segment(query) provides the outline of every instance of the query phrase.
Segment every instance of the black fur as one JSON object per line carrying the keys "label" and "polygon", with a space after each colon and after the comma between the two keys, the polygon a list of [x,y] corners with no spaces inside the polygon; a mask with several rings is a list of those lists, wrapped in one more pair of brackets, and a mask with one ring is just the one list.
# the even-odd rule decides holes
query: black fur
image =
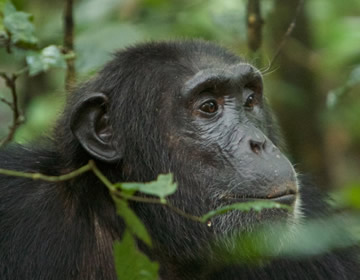
{"label": "black fur", "polygon": [[[261,187],[267,179],[251,177],[252,183],[257,182],[260,187],[245,184],[245,175],[252,172],[247,163],[240,169],[232,155],[245,155],[236,150],[238,144],[229,143],[223,132],[218,134],[212,127],[207,130],[214,134],[214,141],[223,141],[231,152],[218,151],[212,140],[201,140],[204,132],[193,129],[201,127],[203,119],[188,115],[179,109],[188,106],[181,98],[181,91],[184,83],[203,69],[225,69],[243,61],[238,57],[218,46],[202,41],[184,41],[178,42],[148,43],[129,48],[116,54],[113,60],[103,68],[97,77],[81,86],[69,96],[67,104],[50,140],[26,146],[13,145],[0,151],[0,168],[55,175],[65,174],[87,163],[92,157],[71,130],[71,117],[76,106],[83,103],[89,94],[99,92],[104,94],[108,100],[101,108],[105,108],[109,126],[112,130],[111,143],[122,159],[115,162],[96,160],[96,164],[112,182],[140,181],[144,182],[154,180],[159,173],[173,172],[179,185],[178,191],[170,199],[171,203],[189,213],[199,216],[218,206],[223,205],[218,196],[227,192],[227,187],[238,188],[244,197],[250,192],[259,193],[264,191]],[[116,215],[113,202],[105,186],[91,172],[66,182],[52,183],[0,175],[0,279],[8,280],[27,279],[50,280],[62,279],[116,279],[113,263],[112,247],[114,240],[121,238],[124,228],[122,220]],[[213,250],[213,241],[219,236],[238,230],[250,232],[260,220],[255,213],[234,212],[213,220],[213,227],[197,223],[180,216],[159,205],[132,203],[132,207],[143,221],[151,234],[155,248],[151,250],[139,244],[152,258],[160,262],[161,279],[320,279],[359,279],[359,267],[356,250],[330,252],[325,255],[300,259],[277,259],[255,267],[241,263],[230,265],[216,265],[216,254]],[[250,126],[264,134],[268,142],[280,146],[279,133],[265,100],[257,116],[246,117],[246,128]],[[318,192],[309,184],[304,184],[300,189],[304,219],[312,217],[326,217],[329,213]],[[263,213],[263,220],[296,219],[284,210],[268,210]],[[242,116],[249,116],[240,109],[242,115],[235,115],[228,122],[244,123]],[[223,131],[228,127],[226,122],[222,127]]]}

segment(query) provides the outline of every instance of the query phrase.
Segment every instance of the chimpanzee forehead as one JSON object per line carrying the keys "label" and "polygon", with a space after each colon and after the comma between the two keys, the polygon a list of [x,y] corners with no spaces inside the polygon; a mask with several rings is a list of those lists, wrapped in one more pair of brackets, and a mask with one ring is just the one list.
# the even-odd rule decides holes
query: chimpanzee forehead
{"label": "chimpanzee forehead", "polygon": [[213,84],[220,84],[229,83],[236,84],[239,86],[243,86],[249,83],[249,82],[254,83],[262,87],[262,77],[260,71],[251,65],[250,64],[241,62],[237,64],[226,66],[219,68],[215,67],[211,68],[207,68],[200,70],[194,75],[189,78],[185,83],[182,89],[182,95],[186,97],[198,91],[202,88],[207,85]]}

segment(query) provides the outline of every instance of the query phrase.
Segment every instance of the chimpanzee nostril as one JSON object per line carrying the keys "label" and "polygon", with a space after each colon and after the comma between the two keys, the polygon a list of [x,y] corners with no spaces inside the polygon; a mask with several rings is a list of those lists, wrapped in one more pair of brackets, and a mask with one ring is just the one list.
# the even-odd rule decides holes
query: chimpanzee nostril
{"label": "chimpanzee nostril", "polygon": [[260,154],[265,148],[265,140],[264,142],[260,142],[252,140],[249,140],[249,144],[252,151],[256,154]]}

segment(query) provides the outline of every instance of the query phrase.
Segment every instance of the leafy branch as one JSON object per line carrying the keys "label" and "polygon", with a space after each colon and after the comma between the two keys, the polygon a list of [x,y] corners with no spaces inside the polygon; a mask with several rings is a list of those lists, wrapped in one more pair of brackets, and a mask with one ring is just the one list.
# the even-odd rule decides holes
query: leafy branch
{"label": "leafy branch", "polygon": [[[67,174],[56,176],[50,176],[39,173],[30,173],[4,169],[0,169],[0,174],[50,182],[60,182],[70,180],[87,172],[91,171],[108,189],[116,205],[118,215],[121,216],[126,226],[124,235],[121,241],[115,241],[114,246],[114,251],[115,267],[118,274],[123,279],[149,279],[153,280],[158,279],[159,264],[150,260],[147,256],[139,251],[136,244],[136,240],[139,239],[149,246],[152,246],[151,238],[145,226],[133,210],[129,207],[128,202],[133,201],[141,203],[148,203],[161,205],[168,208],[179,215],[195,222],[204,223],[211,227],[210,220],[217,215],[221,215],[233,210],[246,211],[260,211],[265,208],[289,208],[288,206],[268,201],[260,201],[237,203],[219,208],[211,211],[200,217],[185,212],[169,203],[166,197],[174,193],[177,189],[177,185],[173,180],[172,174],[163,175],[159,175],[156,181],[145,183],[112,183],[100,170],[96,165],[94,161],[90,160],[87,164]],[[158,198],[139,196],[135,194],[140,193],[157,197]]]}
{"label": "leafy branch", "polygon": [[[200,217],[189,214],[169,203],[165,198],[175,192],[177,188],[177,184],[173,182],[173,174],[159,175],[157,180],[147,183],[111,183],[107,177],[100,171],[93,160],[90,160],[87,164],[65,175],[53,176],[45,175],[41,173],[30,173],[18,171],[3,169],[0,168],[0,174],[26,178],[34,180],[40,180],[50,182],[60,182],[70,180],[91,170],[95,175],[109,190],[115,201],[123,200],[126,201],[133,201],[143,203],[157,204],[165,206],[176,213],[191,220],[202,223],[206,223],[212,217],[234,210],[249,211],[251,210],[260,211],[264,208],[280,208],[289,209],[289,207],[275,202],[259,201],[231,204],[211,211]],[[159,199],[155,198],[145,197],[135,195],[136,192],[139,192],[159,197]]]}
{"label": "leafy branch", "polygon": [[14,50],[20,50],[26,54],[26,67],[19,71],[14,73],[7,73],[0,70],[0,77],[3,79],[11,94],[11,100],[1,97],[0,101],[8,106],[12,112],[12,122],[9,128],[9,132],[5,138],[0,141],[0,146],[4,146],[13,140],[17,129],[25,120],[23,115],[19,107],[18,94],[16,84],[18,78],[21,74],[26,73],[33,76],[46,71],[53,67],[64,68],[68,67],[68,76],[74,76],[74,67],[70,67],[74,62],[75,56],[73,50],[73,42],[72,32],[73,28],[72,17],[72,0],[67,0],[65,19],[66,31],[64,43],[64,47],[52,45],[45,47],[42,49],[38,47],[38,40],[35,34],[35,28],[32,22],[32,15],[17,10],[10,0],[0,0],[0,47],[6,48],[8,54],[12,54]]}
{"label": "leafy branch", "polygon": [[[4,169],[0,169],[0,174],[50,182],[60,182],[70,180],[90,171],[109,189],[117,208],[117,214],[122,217],[126,225],[125,231],[122,240],[114,242],[114,248],[115,268],[121,279],[158,279],[159,264],[150,260],[147,256],[138,250],[136,240],[139,239],[149,246],[152,246],[151,238],[142,222],[128,205],[128,201],[157,204],[167,207],[176,213],[195,222],[206,223],[214,217],[234,210],[245,211],[260,211],[266,208],[282,208],[289,209],[289,207],[270,201],[261,201],[237,203],[213,210],[200,217],[191,215],[172,205],[165,198],[174,193],[177,187],[171,174],[159,175],[158,180],[147,183],[112,183],[100,170],[91,159],[87,164],[67,174],[56,176],[50,176],[39,173],[30,173]],[[319,223],[318,219],[299,227],[294,239],[294,232],[285,230],[282,224],[271,225],[273,230],[269,231],[268,227],[261,228],[255,234],[238,236],[233,240],[227,240],[236,246],[229,252],[225,247],[216,248],[224,263],[231,263],[243,258],[250,262],[256,262],[276,256],[304,256],[314,254],[313,247],[317,247],[315,253],[324,252],[330,248],[343,248],[355,244],[359,241],[351,236],[356,227],[352,226],[350,231],[345,233],[343,229],[337,225],[342,221],[344,217],[335,217]],[[359,186],[355,185],[352,191],[343,196],[343,201],[347,201],[354,196],[354,190],[358,198]],[[357,217],[355,217],[345,224],[358,226]],[[143,197],[135,194],[139,192],[157,197],[159,198]],[[323,237],[320,242],[316,239],[312,238],[314,235]],[[324,225],[326,229],[326,238],[324,238]],[[359,205],[359,201],[355,200],[355,205]],[[340,234],[344,236],[339,239]]]}

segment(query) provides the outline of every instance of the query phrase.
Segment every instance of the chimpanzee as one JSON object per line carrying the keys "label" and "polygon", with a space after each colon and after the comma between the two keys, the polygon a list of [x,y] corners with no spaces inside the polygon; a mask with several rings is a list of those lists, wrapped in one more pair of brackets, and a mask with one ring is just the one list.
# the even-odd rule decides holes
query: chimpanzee
{"label": "chimpanzee", "polygon": [[[160,205],[136,203],[130,205],[150,232],[154,245],[151,250],[139,242],[139,247],[160,264],[160,278],[169,280],[190,279],[360,279],[356,250],[338,251],[301,259],[276,259],[257,265],[248,265],[240,261],[225,265],[216,265],[219,259],[214,248],[215,241],[238,231],[250,233],[258,224],[282,220],[296,229],[296,224],[311,217],[326,215],[327,207],[313,188],[301,182],[288,159],[281,151],[282,147],[276,123],[263,95],[262,75],[256,68],[230,52],[212,43],[199,40],[156,42],[140,44],[118,52],[96,77],[76,89],[70,94],[64,111],[51,137],[26,146],[11,145],[0,152],[0,168],[55,175],[66,174],[93,160],[111,182],[146,182],[156,179],[158,174],[172,172],[178,185],[178,191],[168,198],[172,204],[190,214],[200,216],[216,208],[233,203],[256,200],[273,201],[288,205],[290,209],[266,209],[259,213],[235,211],[213,218],[210,224],[201,224],[181,216]],[[0,280],[116,279],[112,250],[114,240],[121,239],[125,225],[116,213],[114,204],[106,187],[90,172],[69,181],[53,183],[0,175]]]}

